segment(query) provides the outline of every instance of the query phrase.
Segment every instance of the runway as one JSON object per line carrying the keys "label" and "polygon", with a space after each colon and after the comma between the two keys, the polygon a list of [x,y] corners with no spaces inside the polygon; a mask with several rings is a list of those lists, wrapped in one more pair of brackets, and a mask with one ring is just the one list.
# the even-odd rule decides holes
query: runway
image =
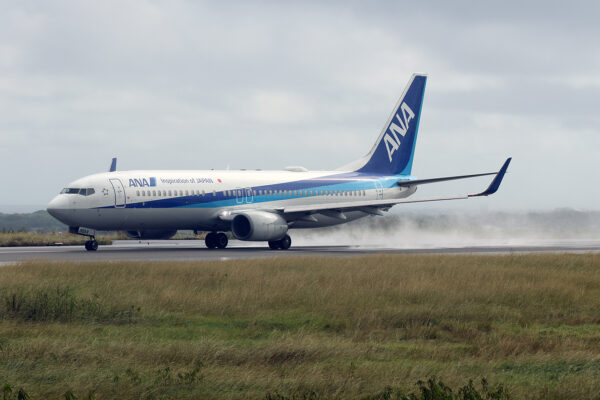
{"label": "runway", "polygon": [[537,253],[577,253],[600,252],[600,241],[594,240],[551,241],[518,245],[511,244],[466,246],[462,247],[437,247],[393,248],[366,246],[347,246],[343,245],[333,246],[295,246],[285,251],[274,251],[269,249],[262,243],[248,243],[232,241],[227,249],[218,249],[210,250],[205,247],[203,241],[177,240],[143,242],[131,241],[116,241],[111,245],[100,246],[97,252],[88,252],[81,246],[10,247],[0,248],[0,266],[21,261],[42,259],[49,260],[90,261],[117,261],[121,260],[140,261],[183,261],[206,260],[211,261],[275,257],[320,256],[353,256],[373,254],[490,254]]}

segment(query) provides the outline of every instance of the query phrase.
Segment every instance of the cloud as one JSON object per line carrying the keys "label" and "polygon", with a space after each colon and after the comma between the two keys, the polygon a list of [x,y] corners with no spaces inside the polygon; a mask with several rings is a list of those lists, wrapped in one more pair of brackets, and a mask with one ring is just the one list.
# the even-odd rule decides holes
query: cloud
{"label": "cloud", "polygon": [[[108,1],[91,3],[66,0],[48,3],[6,3],[0,16],[0,164],[5,184],[15,189],[3,194],[0,204],[43,203],[70,180],[105,169],[111,157],[118,154],[120,168],[161,169],[248,168],[276,169],[296,163],[311,169],[333,169],[367,153],[412,72],[428,72],[429,77],[415,161],[415,173],[422,177],[495,169],[508,154],[516,157],[505,187],[489,204],[503,208],[596,207],[597,198],[588,184],[597,168],[599,127],[596,106],[600,88],[598,73],[600,61],[596,49],[598,4],[579,1],[568,7],[558,2],[475,4],[461,1],[405,4],[401,2],[308,2],[296,3],[198,2]],[[555,182],[568,182],[567,189],[558,189]],[[462,183],[442,190],[463,190]]]}

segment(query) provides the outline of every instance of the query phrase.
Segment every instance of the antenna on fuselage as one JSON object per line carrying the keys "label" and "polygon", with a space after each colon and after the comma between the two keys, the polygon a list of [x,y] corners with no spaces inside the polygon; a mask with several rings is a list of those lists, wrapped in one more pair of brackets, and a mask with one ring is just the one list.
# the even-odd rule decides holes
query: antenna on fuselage
{"label": "antenna on fuselage", "polygon": [[116,170],[117,162],[117,158],[115,157],[113,158],[112,159],[111,164],[109,170],[109,172],[115,172]]}

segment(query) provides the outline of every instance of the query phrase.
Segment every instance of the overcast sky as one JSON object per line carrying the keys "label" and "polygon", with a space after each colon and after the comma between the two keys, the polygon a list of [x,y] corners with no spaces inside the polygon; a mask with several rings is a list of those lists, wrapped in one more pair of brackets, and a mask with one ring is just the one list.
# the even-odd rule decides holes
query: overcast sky
{"label": "overcast sky", "polygon": [[[308,2],[289,4],[283,2],[115,1],[0,1],[0,211],[12,211],[15,205],[45,205],[60,189],[78,177],[107,170],[112,156],[119,156],[119,169],[172,169],[247,168],[280,169],[289,165],[302,165],[309,169],[333,169],[365,154],[373,144],[412,72],[429,73],[412,174],[422,178],[498,170],[507,155],[515,158],[499,194],[489,198],[466,201],[460,207],[513,210],[566,208],[599,209],[600,123],[600,7],[598,2],[507,1],[503,2]],[[414,195],[461,194],[485,188],[487,180],[421,189]],[[449,206],[445,203],[427,205],[433,209]]]}

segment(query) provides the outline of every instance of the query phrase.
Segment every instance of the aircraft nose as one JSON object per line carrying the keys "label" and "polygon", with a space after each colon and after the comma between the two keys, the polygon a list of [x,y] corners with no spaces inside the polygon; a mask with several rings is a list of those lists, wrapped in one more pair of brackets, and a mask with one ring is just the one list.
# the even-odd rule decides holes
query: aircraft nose
{"label": "aircraft nose", "polygon": [[67,210],[68,204],[68,199],[63,195],[58,195],[51,200],[46,209],[49,214],[57,219],[62,220]]}

